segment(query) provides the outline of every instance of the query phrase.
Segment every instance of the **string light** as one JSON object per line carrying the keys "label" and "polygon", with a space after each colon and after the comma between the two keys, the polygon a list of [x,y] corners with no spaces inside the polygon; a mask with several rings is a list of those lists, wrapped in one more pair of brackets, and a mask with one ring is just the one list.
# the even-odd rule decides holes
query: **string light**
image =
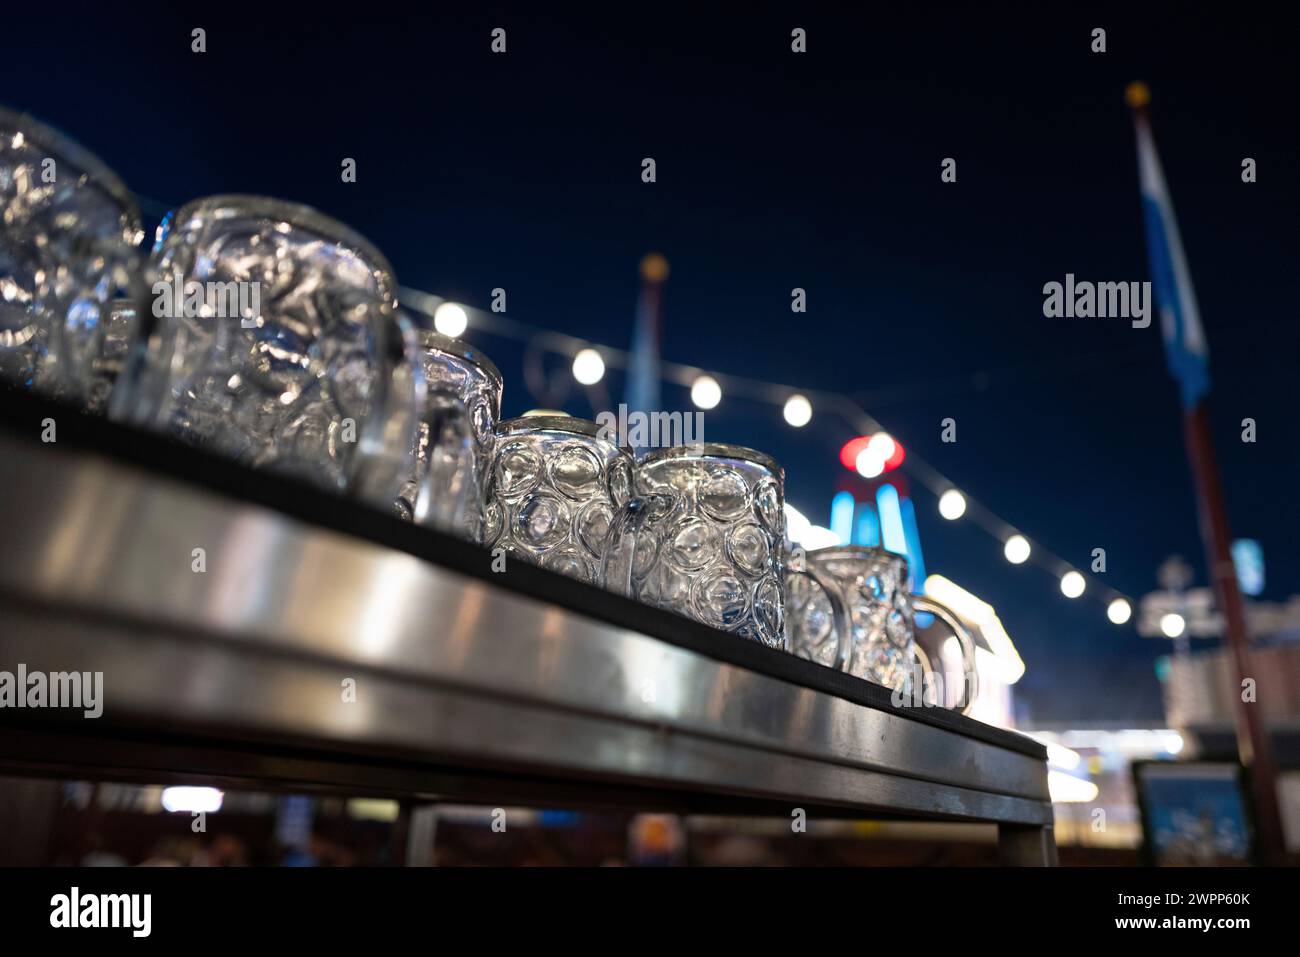
{"label": "string light", "polygon": [[883,463],[888,462],[895,454],[897,450],[897,445],[891,436],[883,431],[872,436],[867,445],[867,449],[880,458]]}
{"label": "string light", "polygon": [[1185,619],[1180,615],[1175,613],[1167,613],[1161,617],[1159,624],[1161,632],[1168,638],[1176,638],[1182,635],[1185,629],[1186,625]]}
{"label": "string light", "polygon": [[786,400],[783,411],[785,421],[793,427],[800,428],[808,424],[812,416],[812,407],[810,402],[804,395],[796,394],[791,396]]}
{"label": "string light", "polygon": [[[805,393],[789,386],[730,375],[702,373],[698,368],[660,360],[661,377],[689,389],[692,402],[701,409],[715,409],[721,402],[724,383],[729,393],[751,400],[782,405],[785,422],[793,428],[801,428],[811,420],[812,406],[833,410],[849,423],[862,438],[850,457],[841,449],[841,460],[864,476],[874,478],[902,464],[902,447],[851,397],[831,392]],[[1024,535],[1010,533],[1010,524],[971,500],[948,479],[913,452],[908,457],[910,477],[936,494],[940,516],[951,521],[970,514],[975,524],[1004,543],[1004,556],[1013,564],[1025,564],[1033,550]],[[591,381],[599,382],[608,364],[627,369],[631,355],[625,350],[600,344],[598,352],[580,339],[480,310],[473,310],[475,330],[531,343],[546,351],[574,355],[574,376],[580,381],[577,357],[588,349],[599,362],[600,375]],[[434,317],[435,328],[447,335],[438,314],[446,305],[448,318],[466,309],[427,292],[404,287],[398,292],[404,306]],[[1109,587],[1099,587],[1100,598],[1107,603],[1107,618],[1119,626],[1132,618],[1133,601]],[[1061,589],[1082,587],[1080,595],[1087,590],[1087,578],[1075,571],[1059,580]],[[1040,563],[1048,568],[1070,564],[1047,551]],[[1175,626],[1171,618],[1181,622],[1174,636],[1186,628],[1181,616],[1166,616],[1161,622],[1162,631]],[[880,453],[892,450],[892,457]]]}
{"label": "string light", "polygon": [[458,338],[466,331],[468,324],[468,316],[464,308],[457,303],[449,302],[444,302],[435,309],[433,318],[436,331],[445,336],[452,338]]}
{"label": "string light", "polygon": [[1118,626],[1124,624],[1131,618],[1132,610],[1130,603],[1126,600],[1122,598],[1113,599],[1108,605],[1107,610],[1107,615],[1110,621]]}
{"label": "string light", "polygon": [[601,381],[605,373],[605,364],[599,352],[591,348],[584,348],[575,355],[572,366],[572,374],[577,381],[584,385],[593,385]]}
{"label": "string light", "polygon": [[694,404],[701,409],[708,410],[715,408],[721,402],[722,390],[717,380],[707,375],[700,375],[691,386],[691,398]]}
{"label": "string light", "polygon": [[1063,575],[1060,582],[1060,589],[1065,596],[1072,599],[1080,597],[1084,592],[1086,588],[1086,582],[1083,576],[1078,572],[1072,570]]}
{"label": "string light", "polygon": [[1028,541],[1023,535],[1015,534],[1008,538],[1004,545],[1004,555],[1011,564],[1023,564],[1029,557],[1032,550]]}
{"label": "string light", "polygon": [[884,473],[886,458],[880,454],[879,448],[874,450],[869,446],[859,453],[855,461],[855,466],[858,473],[868,479],[876,477]]}
{"label": "string light", "polygon": [[941,516],[948,520],[955,520],[961,517],[966,511],[966,501],[962,493],[955,489],[947,489],[940,497],[938,505]]}

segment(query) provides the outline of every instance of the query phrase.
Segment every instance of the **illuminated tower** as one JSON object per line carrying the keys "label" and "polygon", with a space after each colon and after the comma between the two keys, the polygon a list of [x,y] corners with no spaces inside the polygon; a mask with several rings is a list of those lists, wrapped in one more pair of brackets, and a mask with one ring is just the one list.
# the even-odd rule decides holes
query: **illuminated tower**
{"label": "illuminated tower", "polygon": [[840,459],[848,474],[841,473],[831,507],[830,528],[846,543],[882,547],[907,558],[914,592],[923,592],[926,575],[915,511],[906,479],[898,469],[907,454],[899,441],[884,433],[853,438],[841,448]]}

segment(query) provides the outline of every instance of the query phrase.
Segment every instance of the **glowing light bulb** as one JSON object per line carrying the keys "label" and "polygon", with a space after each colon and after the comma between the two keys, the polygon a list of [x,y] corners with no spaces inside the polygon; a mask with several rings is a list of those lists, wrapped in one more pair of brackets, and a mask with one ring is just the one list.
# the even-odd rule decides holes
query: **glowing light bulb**
{"label": "glowing light bulb", "polygon": [[444,302],[437,307],[434,314],[434,324],[436,331],[447,337],[456,338],[464,333],[468,324],[468,317],[464,307],[452,302]]}
{"label": "glowing light bulb", "polygon": [[594,348],[584,348],[575,355],[572,367],[572,374],[577,381],[584,385],[593,385],[601,381],[605,372],[605,365],[601,356]]}
{"label": "glowing light bulb", "polygon": [[1107,614],[1110,621],[1117,625],[1121,625],[1127,622],[1131,618],[1132,610],[1130,603],[1126,600],[1122,598],[1117,598],[1110,602],[1107,608]]}
{"label": "glowing light bulb", "polygon": [[710,376],[702,375],[695,380],[691,388],[691,399],[696,406],[706,410],[715,408],[720,402],[722,395],[721,387],[717,381]]}
{"label": "glowing light bulb", "polygon": [[955,520],[959,518],[965,513],[967,504],[963,495],[957,489],[949,489],[941,495],[939,502],[939,510],[942,517],[948,520]]}
{"label": "glowing light bulb", "polygon": [[885,468],[885,458],[869,447],[858,454],[855,464],[857,472],[865,478],[873,478],[882,474]]}
{"label": "glowing light bulb", "polygon": [[1062,592],[1066,597],[1073,598],[1080,597],[1084,592],[1086,588],[1086,581],[1082,575],[1076,571],[1069,571],[1060,579],[1060,587]]}
{"label": "glowing light bulb", "polygon": [[872,436],[868,443],[867,448],[872,451],[884,462],[888,462],[894,455],[897,450],[897,446],[893,438],[886,433],[880,432]]}
{"label": "glowing light bulb", "polygon": [[783,414],[786,422],[793,427],[800,428],[806,425],[811,420],[812,412],[812,405],[805,396],[797,394],[789,397],[784,405]]}
{"label": "glowing light bulb", "polygon": [[1031,551],[1029,542],[1022,535],[1016,534],[1006,540],[1004,547],[1004,555],[1011,564],[1022,564],[1029,558]]}

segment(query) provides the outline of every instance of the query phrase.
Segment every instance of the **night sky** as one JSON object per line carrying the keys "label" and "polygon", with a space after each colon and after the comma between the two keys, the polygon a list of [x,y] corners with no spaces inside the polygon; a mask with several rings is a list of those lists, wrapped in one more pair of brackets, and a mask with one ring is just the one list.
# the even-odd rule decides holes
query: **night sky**
{"label": "night sky", "polygon": [[[1159,561],[1180,552],[1206,582],[1175,386],[1165,371],[1157,321],[1142,331],[1123,320],[1045,319],[1041,287],[1070,273],[1092,281],[1149,280],[1126,83],[1144,78],[1153,90],[1152,123],[1177,212],[1211,350],[1211,414],[1234,534],[1262,541],[1270,600],[1300,592],[1297,268],[1300,220],[1295,109],[1300,53],[1296,21],[1236,5],[1148,4],[1058,12],[965,6],[849,15],[797,4],[736,6],[716,15],[654,3],[623,13],[477,11],[422,3],[419,15],[326,3],[296,15],[259,6],[130,14],[5,11],[2,102],[60,127],[101,156],[137,193],[170,204],[213,193],[255,192],[308,203],[352,225],[385,251],[402,283],[487,308],[492,287],[506,288],[511,318],[626,348],[631,339],[640,256],[659,249],[671,260],[662,351],[666,359],[774,381],[850,393],[908,446],[1034,540],[1085,569],[1094,546],[1108,549],[1108,582],[1134,597],[1154,588]],[[915,490],[927,563],[995,605],[1029,667],[1017,690],[1024,717],[1039,722],[1162,721],[1153,661],[1166,644],[1108,624],[1100,601],[1065,599],[1045,571],[1004,562],[1000,545],[969,522],[942,522],[929,492]],[[704,420],[707,438],[759,447],[787,464],[787,500],[825,524],[849,425],[826,414],[801,431],[784,425],[778,407],[727,399]],[[519,343],[470,333],[506,374],[505,414],[537,405],[524,386]],[[807,289],[808,314],[791,316],[790,289]],[[808,54],[790,53],[790,29],[808,30]],[[508,30],[508,54],[489,53],[489,32]],[[939,442],[940,419],[958,420],[958,443]],[[957,158],[958,183],[940,183],[941,158]],[[208,53],[190,53],[192,27],[208,30]],[[342,157],[358,159],[358,183],[340,182]],[[640,182],[643,156],[657,159],[658,183]],[[1107,29],[1107,53],[1090,53],[1092,27]],[[1239,422],[1256,418],[1259,442],[1242,444]],[[1258,183],[1241,183],[1244,156],[1258,160]],[[666,388],[666,407],[688,408],[684,391]],[[576,390],[565,409],[594,414]]]}

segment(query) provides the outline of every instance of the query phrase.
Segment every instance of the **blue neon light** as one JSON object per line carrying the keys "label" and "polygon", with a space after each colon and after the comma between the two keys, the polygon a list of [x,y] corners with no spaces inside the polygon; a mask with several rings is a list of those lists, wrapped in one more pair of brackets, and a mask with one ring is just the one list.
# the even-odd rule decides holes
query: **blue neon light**
{"label": "blue neon light", "polygon": [[857,545],[872,546],[880,546],[880,523],[874,507],[868,503],[858,503],[852,543]]}
{"label": "blue neon light", "polygon": [[839,537],[841,542],[847,543],[852,541],[855,502],[852,494],[847,491],[841,491],[833,497],[831,508],[830,528]]}
{"label": "blue neon light", "polygon": [[908,551],[902,516],[898,491],[892,484],[886,483],[880,486],[877,492],[877,505],[879,513],[883,546],[886,550],[906,556]]}
{"label": "blue neon light", "polygon": [[907,554],[913,583],[912,589],[915,594],[923,594],[926,575],[914,505],[910,498],[904,497],[901,501],[901,515],[907,546]]}

